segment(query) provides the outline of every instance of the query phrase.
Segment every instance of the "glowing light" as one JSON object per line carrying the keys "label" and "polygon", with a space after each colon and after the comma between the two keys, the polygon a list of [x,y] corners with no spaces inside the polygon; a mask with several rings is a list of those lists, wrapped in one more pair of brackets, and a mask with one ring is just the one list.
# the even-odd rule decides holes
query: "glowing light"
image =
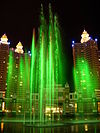
{"label": "glowing light", "polygon": [[4,111],[5,107],[5,102],[2,102],[2,111]]}
{"label": "glowing light", "polygon": [[84,30],[81,36],[82,38],[81,39],[81,43],[82,43],[86,42],[90,40],[89,33],[88,35],[87,31]]}
{"label": "glowing light", "polygon": [[21,111],[22,110],[18,110],[19,114]]}
{"label": "glowing light", "polygon": [[100,112],[100,102],[98,102],[98,112]]}
{"label": "glowing light", "polygon": [[28,55],[29,54],[32,52],[28,51]]}
{"label": "glowing light", "polygon": [[75,103],[75,112],[77,112],[77,103]]}
{"label": "glowing light", "polygon": [[75,41],[72,41],[72,47],[74,47],[74,45]]}
{"label": "glowing light", "polygon": [[2,121],[1,123],[1,132],[3,132],[4,127],[4,123]]}
{"label": "glowing light", "polygon": [[15,52],[22,54],[24,53],[22,44],[23,43],[19,42],[16,47]]}
{"label": "glowing light", "polygon": [[8,44],[9,46],[10,42],[8,42],[8,39],[5,33],[1,38],[1,39],[0,43],[4,44]]}
{"label": "glowing light", "polygon": [[46,107],[46,108],[45,112],[48,113],[50,113],[52,110],[52,113],[62,113],[63,112],[61,108],[60,110],[59,107]]}
{"label": "glowing light", "polygon": [[31,51],[28,51],[29,56],[31,56]]}
{"label": "glowing light", "polygon": [[88,126],[89,125],[85,124],[85,131],[88,131]]}
{"label": "glowing light", "polygon": [[9,95],[12,97],[14,95]]}
{"label": "glowing light", "polygon": [[96,43],[98,40],[96,37],[95,39]]}
{"label": "glowing light", "polygon": [[92,37],[89,38],[92,39]]}

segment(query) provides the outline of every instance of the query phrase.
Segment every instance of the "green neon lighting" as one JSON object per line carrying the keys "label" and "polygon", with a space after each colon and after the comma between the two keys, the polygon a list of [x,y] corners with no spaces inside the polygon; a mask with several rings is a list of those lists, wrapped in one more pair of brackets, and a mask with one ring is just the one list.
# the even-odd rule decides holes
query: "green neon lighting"
{"label": "green neon lighting", "polygon": [[[41,4],[40,23],[39,32],[39,36],[37,42],[35,40],[35,29],[33,32],[32,43],[31,52],[31,56],[26,53],[28,52],[26,52],[22,54],[15,53],[14,51],[10,53],[9,60],[9,64],[7,81],[8,85],[7,92],[7,98],[10,98],[11,86],[10,81],[11,83],[13,79],[14,86],[16,85],[14,93],[16,94],[16,98],[15,99],[16,103],[15,106],[16,114],[19,115],[24,114],[24,117],[23,115],[25,122],[28,118],[30,122],[30,123],[34,123],[36,121],[44,122],[49,120],[52,121],[54,120],[54,116],[53,109],[58,108],[58,84],[61,83],[62,79],[62,73],[61,52],[61,39],[60,32],[58,24],[57,16],[56,16],[52,14],[51,5],[49,5],[49,21],[47,22],[44,15],[43,11],[43,7]],[[7,102],[7,109],[9,105],[10,107],[10,102]],[[15,56],[17,58],[14,60]],[[12,68],[16,68],[15,70]]]}
{"label": "green neon lighting", "polygon": [[[74,70],[74,74],[75,88],[76,93],[77,91],[78,100],[77,98],[78,106],[78,111],[81,110],[81,112],[85,112],[85,113],[90,111],[90,109],[91,108],[92,110],[92,106],[96,103],[94,103],[95,101],[94,97],[95,98],[96,98],[95,95],[95,89],[99,88],[98,87],[98,82],[97,77],[95,71],[90,68],[89,63],[85,60],[87,59],[82,58],[78,58],[76,62],[76,65]],[[89,107],[88,103],[91,104],[91,107],[89,108],[88,105]],[[91,109],[91,113],[92,111]]]}

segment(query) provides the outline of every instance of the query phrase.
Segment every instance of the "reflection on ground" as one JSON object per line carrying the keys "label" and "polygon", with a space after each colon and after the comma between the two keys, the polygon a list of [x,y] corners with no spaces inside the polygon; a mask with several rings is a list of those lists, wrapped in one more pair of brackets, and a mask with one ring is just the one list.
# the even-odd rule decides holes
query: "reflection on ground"
{"label": "reflection on ground", "polygon": [[0,131],[2,133],[82,133],[86,132],[91,133],[99,133],[100,131],[100,123],[88,124],[76,124],[70,125],[70,124],[65,126],[55,127],[49,127],[41,128],[37,128],[30,126],[26,126],[22,123],[5,123],[1,122]]}
{"label": "reflection on ground", "polygon": [[22,119],[17,117],[16,119],[16,117],[12,118],[2,117],[0,120],[0,133],[82,133],[86,132],[91,133],[100,133],[100,117],[84,116],[86,117],[69,117],[58,120],[57,119],[54,121],[43,122],[41,123],[37,122],[32,124],[32,122],[30,125],[30,122],[26,122]]}

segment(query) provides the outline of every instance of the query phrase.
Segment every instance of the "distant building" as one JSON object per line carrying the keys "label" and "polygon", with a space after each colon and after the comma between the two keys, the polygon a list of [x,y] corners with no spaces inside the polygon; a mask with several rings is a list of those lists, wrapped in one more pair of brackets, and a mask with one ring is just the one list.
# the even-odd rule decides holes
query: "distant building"
{"label": "distant building", "polygon": [[7,82],[8,86],[7,84],[6,99],[7,97],[6,102],[6,108],[7,110],[11,110],[12,112],[12,110],[18,113],[21,113],[24,109],[25,100],[26,96],[26,92],[29,92],[29,85],[30,79],[29,81],[30,75],[30,55],[28,53],[24,53],[23,48],[23,46],[21,42],[20,42],[16,45],[16,49],[12,48],[10,48],[9,53],[9,62],[7,78],[8,79]]}
{"label": "distant building", "polygon": [[[68,84],[67,82],[64,88],[61,84],[56,84],[50,88],[54,91],[50,94],[49,91],[49,86],[46,86],[46,88],[44,88],[45,92],[44,90],[42,102],[39,100],[41,100],[40,97],[41,94],[39,92],[37,93],[33,93],[32,96],[32,111],[33,111],[35,116],[38,116],[40,112],[40,105],[41,103],[43,107],[42,114],[46,117],[52,117],[52,115],[57,116],[55,117],[62,116],[63,114],[65,115],[67,111],[67,108],[69,105],[68,106],[69,102],[69,91],[70,89]],[[29,116],[30,111],[29,113],[29,105],[30,101],[29,97],[30,99],[29,95],[31,94],[27,93],[26,99],[25,110],[25,116],[26,118],[28,114]],[[52,100],[51,98],[52,96]],[[69,111],[68,113],[70,113]]]}
{"label": "distant building", "polygon": [[7,73],[8,64],[9,50],[9,44],[8,39],[5,33],[1,38],[0,43],[0,110],[4,111],[5,106],[5,102],[3,101],[2,100],[3,97],[5,97],[5,93],[7,88],[7,79],[6,81]]}
{"label": "distant building", "polygon": [[[73,57],[74,67],[76,67],[77,60],[81,58],[84,58],[88,63],[91,70],[91,74],[95,74],[97,77],[98,83],[100,80],[100,76],[99,63],[98,58],[99,60],[98,55],[98,48],[97,41],[95,41],[89,37],[89,34],[84,30],[81,36],[82,36],[81,43],[74,43],[73,48]],[[78,65],[81,65],[82,64],[80,59],[80,64]]]}
{"label": "distant building", "polygon": [[[95,90],[99,90],[100,88],[100,83],[99,85],[100,79],[100,68],[99,63],[98,50],[97,39],[95,40],[92,39],[87,32],[87,31],[84,30],[81,36],[81,43],[74,43],[72,44],[73,50],[73,54],[74,70],[75,70],[74,72],[75,86],[75,90],[77,94],[77,111],[81,113],[91,113],[91,109],[93,114],[94,111],[95,113],[97,109],[96,100],[96,95]],[[98,106],[100,106],[99,103]]]}
{"label": "distant building", "polygon": [[100,70],[100,49],[98,52],[98,56],[99,58],[98,57],[99,63],[99,72]]}

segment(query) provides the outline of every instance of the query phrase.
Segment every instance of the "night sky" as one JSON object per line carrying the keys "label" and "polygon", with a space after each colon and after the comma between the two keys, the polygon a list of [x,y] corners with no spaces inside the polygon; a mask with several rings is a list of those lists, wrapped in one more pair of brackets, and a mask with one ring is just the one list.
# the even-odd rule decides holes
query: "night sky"
{"label": "night sky", "polygon": [[37,0],[28,0],[26,3],[26,0],[15,1],[15,0],[12,1],[8,0],[9,1],[0,2],[0,37],[5,33],[6,33],[8,37],[10,42],[11,42],[10,47],[15,47],[18,42],[21,41],[26,49],[29,50],[31,46],[32,34],[33,27],[34,28],[38,29],[39,25],[40,6],[42,2],[44,7],[44,12],[47,18],[48,14],[48,3],[50,2],[52,6],[52,11],[58,15],[58,18],[61,32],[62,40],[62,44],[64,56],[67,59],[64,61],[66,70],[65,75],[66,79],[70,84],[71,88],[73,88],[72,83],[72,69],[73,65],[72,52],[71,43],[73,39],[76,42],[80,42],[82,31],[83,33],[84,28],[85,28],[92,38],[98,38],[98,44],[100,44],[100,19],[100,7],[99,0],[72,0],[41,0],[43,1]]}

